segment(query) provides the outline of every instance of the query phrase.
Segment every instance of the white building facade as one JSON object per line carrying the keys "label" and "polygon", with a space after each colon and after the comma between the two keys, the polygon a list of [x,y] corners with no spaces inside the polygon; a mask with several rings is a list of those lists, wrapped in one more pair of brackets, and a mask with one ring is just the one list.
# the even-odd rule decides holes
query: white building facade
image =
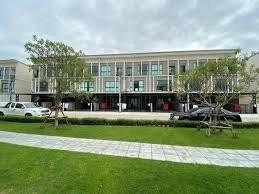
{"label": "white building facade", "polygon": [[[92,79],[83,81],[81,84],[75,86],[76,90],[91,93],[94,97],[94,110],[118,110],[118,105],[119,101],[124,104],[127,111],[150,111],[151,107],[153,111],[167,111],[178,110],[182,107],[176,99],[177,90],[174,86],[174,82],[177,82],[179,78],[183,73],[209,61],[216,61],[228,57],[232,57],[236,55],[236,49],[225,49],[221,50],[206,50],[184,51],[160,52],[134,53],[119,54],[87,55],[84,57],[86,64],[85,70],[91,74]],[[55,92],[55,79],[52,75],[51,69],[44,69],[34,68],[31,90],[33,95],[38,97],[45,101],[49,100],[48,96]],[[48,80],[43,82],[41,80],[42,74],[47,75]],[[88,104],[84,105],[77,106],[77,108],[88,109]],[[73,102],[68,94],[66,101]],[[232,103],[238,104],[239,99]]]}
{"label": "white building facade", "polygon": [[4,102],[15,101],[30,101],[31,99],[31,82],[32,76],[29,70],[29,66],[23,63],[13,59],[8,59],[10,60],[0,60],[0,102]]}

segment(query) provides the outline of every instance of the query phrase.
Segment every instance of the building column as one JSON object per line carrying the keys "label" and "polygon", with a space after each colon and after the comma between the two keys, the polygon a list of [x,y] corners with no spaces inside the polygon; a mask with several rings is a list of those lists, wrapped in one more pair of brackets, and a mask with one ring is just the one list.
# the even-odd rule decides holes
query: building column
{"label": "building column", "polygon": [[142,70],[143,66],[142,68],[143,63],[141,59],[140,70],[140,76],[142,76]]}
{"label": "building column", "polygon": [[131,75],[132,79],[132,90],[134,93],[134,62],[132,62],[132,77]]}
{"label": "building column", "polygon": [[99,61],[98,68],[98,91],[101,92],[101,76],[100,78],[101,73],[100,70],[101,72],[100,63]]}
{"label": "building column", "polygon": [[168,85],[167,90],[169,93],[170,89],[170,81],[169,68],[170,63],[168,59],[167,61],[167,81],[168,81],[167,85]]}
{"label": "building column", "polygon": [[152,76],[151,61],[149,61],[149,71],[148,76],[149,90],[148,88],[149,91],[147,92],[151,92],[152,90],[152,84],[151,80]]}
{"label": "building column", "polygon": [[180,69],[180,65],[179,61],[180,61],[178,58],[177,63],[177,70],[178,74],[177,79],[177,90],[179,90],[179,79]]}
{"label": "building column", "polygon": [[123,69],[123,74],[122,72],[123,78],[123,87],[125,91],[126,89],[126,63],[124,60]]}
{"label": "building column", "polygon": [[115,83],[114,82],[115,86],[115,93],[117,93],[117,81],[116,83],[117,79],[117,66],[116,62],[114,62],[115,66],[114,65],[115,69],[115,73],[114,77]]}

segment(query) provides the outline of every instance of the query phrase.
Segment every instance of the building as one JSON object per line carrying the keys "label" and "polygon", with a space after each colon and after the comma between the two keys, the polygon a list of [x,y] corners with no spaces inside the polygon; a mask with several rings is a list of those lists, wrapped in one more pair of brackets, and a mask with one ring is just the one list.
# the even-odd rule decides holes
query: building
{"label": "building", "polygon": [[[173,82],[177,80],[182,73],[206,62],[210,60],[216,61],[226,57],[232,57],[236,55],[236,49],[225,49],[221,50],[205,50],[183,51],[161,52],[133,53],[120,54],[86,55],[84,58],[86,62],[86,71],[90,72],[92,76],[92,80],[86,80],[74,88],[79,90],[92,93],[94,97],[94,110],[118,110],[118,102],[123,103],[123,107],[128,111],[156,111],[163,111],[182,110],[183,105],[180,105],[176,98],[176,89]],[[32,81],[32,94],[34,98],[39,98],[42,102],[50,101],[49,95],[54,93],[55,79],[50,76],[47,81],[41,82],[41,74],[52,75],[51,70],[35,68]],[[89,109],[88,104],[82,105],[76,105],[77,108]],[[74,100],[67,95],[67,99],[63,100],[73,103]],[[237,98],[235,103],[239,103]]]}
{"label": "building", "polygon": [[[253,70],[259,68],[259,53],[256,53],[250,57],[247,62],[247,66],[248,66],[250,72],[250,67],[254,68],[253,69],[252,72],[253,76],[256,76],[256,80],[251,84],[250,88],[251,92],[252,92],[257,95],[256,96],[252,95],[253,94],[242,96],[241,94],[240,99],[240,103],[245,105],[243,106],[247,107],[249,103],[250,104],[256,105],[257,111],[259,114],[259,73],[253,74],[255,71]],[[247,112],[249,112],[248,110]]]}
{"label": "building", "polygon": [[0,89],[1,87],[0,96],[0,102],[5,103],[3,102],[16,101],[31,101],[31,81],[32,77],[30,72],[29,71],[29,66],[23,63],[13,59],[9,59],[11,60],[0,60]]}

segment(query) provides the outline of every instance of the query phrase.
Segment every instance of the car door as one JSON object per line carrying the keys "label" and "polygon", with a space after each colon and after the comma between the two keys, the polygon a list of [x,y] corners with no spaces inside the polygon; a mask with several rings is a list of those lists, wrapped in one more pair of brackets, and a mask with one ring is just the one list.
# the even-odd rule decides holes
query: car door
{"label": "car door", "polygon": [[20,103],[16,103],[15,105],[14,112],[15,115],[19,115],[20,116],[25,114],[25,106],[24,105]]}
{"label": "car door", "polygon": [[9,103],[9,105],[6,105],[5,114],[8,115],[13,115],[14,113],[15,103]]}

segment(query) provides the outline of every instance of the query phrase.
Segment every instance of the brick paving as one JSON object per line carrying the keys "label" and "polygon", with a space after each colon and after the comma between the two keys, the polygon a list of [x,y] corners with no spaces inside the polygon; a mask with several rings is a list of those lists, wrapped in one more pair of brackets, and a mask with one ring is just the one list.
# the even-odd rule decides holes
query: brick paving
{"label": "brick paving", "polygon": [[185,163],[202,164],[223,166],[242,167],[259,167],[259,150],[245,150],[227,149],[209,148],[169,145],[145,143],[136,142],[116,141],[76,138],[39,135],[19,133],[0,131],[0,142],[8,143],[26,146],[49,149],[66,150],[68,151],[108,155],[126,157],[155,160],[176,162],[181,163]]}

